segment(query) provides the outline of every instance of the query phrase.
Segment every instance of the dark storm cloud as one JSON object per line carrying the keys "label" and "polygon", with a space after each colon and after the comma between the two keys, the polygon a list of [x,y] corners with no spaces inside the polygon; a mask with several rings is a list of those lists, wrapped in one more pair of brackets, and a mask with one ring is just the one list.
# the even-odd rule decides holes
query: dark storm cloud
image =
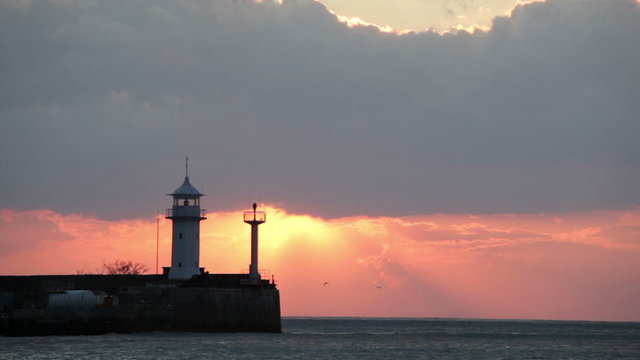
{"label": "dark storm cloud", "polygon": [[521,6],[509,17],[497,18],[490,33],[439,35],[431,32],[398,36],[378,32],[375,28],[346,28],[320,4],[307,0],[285,1],[282,5],[247,1],[34,1],[28,6],[0,0],[0,207],[22,209],[50,208],[65,212],[89,212],[108,217],[147,216],[168,203],[162,196],[181,184],[183,155],[190,154],[192,183],[209,196],[204,202],[209,209],[235,208],[257,199],[284,204],[287,209],[332,217],[354,214],[391,215],[437,212],[534,212],[624,208],[640,204],[640,141],[640,103],[640,13],[634,1],[552,1]]}

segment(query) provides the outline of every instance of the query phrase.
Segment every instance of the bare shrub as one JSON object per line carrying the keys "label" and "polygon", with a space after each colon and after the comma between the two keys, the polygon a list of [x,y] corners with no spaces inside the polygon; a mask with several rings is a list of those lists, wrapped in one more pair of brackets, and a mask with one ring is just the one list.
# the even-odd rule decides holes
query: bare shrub
{"label": "bare shrub", "polygon": [[109,275],[137,275],[146,273],[149,270],[147,266],[141,263],[134,262],[130,260],[117,260],[111,263],[103,263],[102,273]]}

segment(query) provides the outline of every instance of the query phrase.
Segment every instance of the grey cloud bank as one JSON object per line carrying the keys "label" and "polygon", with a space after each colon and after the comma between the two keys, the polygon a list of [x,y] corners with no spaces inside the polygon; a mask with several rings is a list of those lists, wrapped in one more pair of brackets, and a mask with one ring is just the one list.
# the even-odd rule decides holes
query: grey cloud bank
{"label": "grey cloud bank", "polygon": [[372,28],[347,28],[320,4],[307,0],[254,3],[250,1],[35,1],[24,7],[0,0],[0,208],[29,209],[48,208],[65,213],[82,212],[108,218],[150,216],[169,202],[161,196],[181,184],[184,154],[190,154],[192,184],[210,196],[203,201],[209,210],[239,208],[254,200],[277,202],[289,210],[329,217],[352,215],[402,215],[438,212],[490,213],[499,212],[549,212],[632,207],[640,204],[640,40],[640,11],[635,1],[551,1],[518,7],[511,17],[497,18],[489,33],[389,35]]}

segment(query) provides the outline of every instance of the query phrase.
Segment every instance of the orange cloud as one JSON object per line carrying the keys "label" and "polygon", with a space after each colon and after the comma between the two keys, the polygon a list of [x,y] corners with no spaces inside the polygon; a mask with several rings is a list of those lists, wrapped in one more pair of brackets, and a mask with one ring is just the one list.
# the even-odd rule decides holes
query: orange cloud
{"label": "orange cloud", "polygon": [[[640,320],[640,312],[635,301],[640,295],[640,209],[556,214],[422,215],[395,218],[359,216],[335,219],[324,219],[308,215],[290,214],[281,208],[267,205],[268,219],[260,230],[260,267],[270,269],[280,285],[283,315],[335,316],[369,316],[531,318],[610,320]],[[81,215],[62,215],[49,210],[20,211],[0,210],[0,274],[55,274],[97,270],[105,260],[131,259],[155,268],[156,218],[107,221]],[[241,211],[212,213],[202,222],[201,265],[213,273],[233,273],[243,271],[249,266],[249,227],[241,221]],[[160,219],[160,266],[169,264],[171,222]]]}

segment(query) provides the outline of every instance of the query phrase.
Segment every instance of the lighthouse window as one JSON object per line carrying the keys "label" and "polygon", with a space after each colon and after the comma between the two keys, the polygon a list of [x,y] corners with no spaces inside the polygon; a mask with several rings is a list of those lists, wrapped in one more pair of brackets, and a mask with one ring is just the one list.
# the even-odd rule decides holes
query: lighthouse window
{"label": "lighthouse window", "polygon": [[182,239],[182,233],[179,233],[179,238]]}
{"label": "lighthouse window", "polygon": [[181,262],[179,262],[178,265],[178,267],[181,267]]}

